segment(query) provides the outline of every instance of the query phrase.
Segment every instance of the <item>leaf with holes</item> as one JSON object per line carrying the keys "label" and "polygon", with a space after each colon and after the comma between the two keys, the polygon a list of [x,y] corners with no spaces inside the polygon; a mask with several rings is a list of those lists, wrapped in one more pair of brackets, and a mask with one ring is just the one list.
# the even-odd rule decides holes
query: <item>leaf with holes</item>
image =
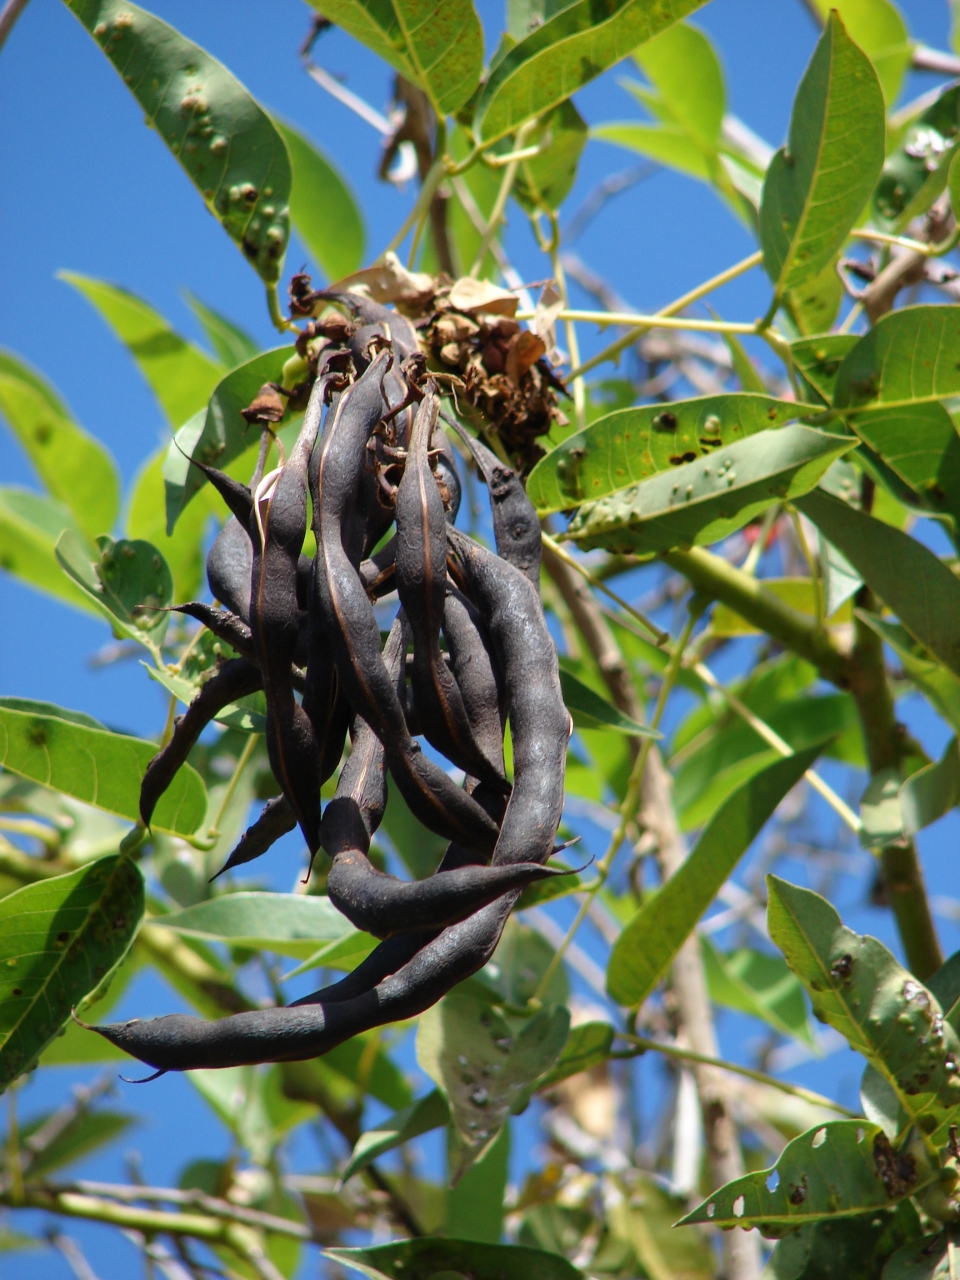
{"label": "leaf with holes", "polygon": [[116,463],[103,445],[90,436],[65,413],[53,409],[50,398],[34,385],[35,375],[8,354],[0,366],[0,412],[29,457],[49,494],[68,508],[87,535],[92,537],[112,530],[119,509],[120,483]]}
{"label": "leaf with holes", "polygon": [[676,467],[608,497],[585,504],[574,517],[565,536],[587,549],[597,548],[649,558],[675,548],[708,545],[730,535],[774,503],[796,499],[813,488],[834,461],[852,449],[855,440],[797,425],[791,425],[741,440],[710,457]]}
{"label": "leaf with holes", "polygon": [[200,192],[208,208],[265,281],[272,284],[279,278],[289,234],[290,163],[285,144],[268,116],[239,81],[222,64],[162,20],[126,0],[64,0],[100,46],[145,112],[147,123],[157,131]]}
{"label": "leaf with holes", "polygon": [[452,1123],[458,1140],[452,1158],[451,1174],[454,1182],[491,1146],[522,1091],[553,1065],[564,1046],[569,1029],[569,1011],[563,1006],[545,1006],[514,1035],[503,1013],[491,1004],[475,982],[462,984],[419,1017],[417,1037],[417,1059],[422,1069],[439,1085],[449,1103]]}
{"label": "leaf with holes", "polygon": [[710,1224],[724,1229],[757,1227],[765,1237],[778,1238],[810,1223],[859,1215],[885,1209],[919,1191],[936,1177],[932,1172],[919,1178],[913,1157],[895,1151],[880,1127],[861,1120],[838,1120],[808,1131],[787,1144],[773,1169],[758,1171],[728,1182],[676,1225]]}
{"label": "leaf with holes", "polygon": [[818,489],[798,499],[797,505],[841,552],[862,578],[894,613],[911,635],[954,673],[960,676],[960,581],[934,553],[911,536],[853,508]]}
{"label": "leaf with holes", "polygon": [[65,573],[100,606],[110,619],[116,636],[135,640],[154,648],[163,642],[171,614],[165,611],[173,601],[173,580],[168,566],[158,549],[146,541],[115,540],[106,536],[98,538],[99,557],[92,562],[77,536],[67,529],[57,542],[56,556]]}
{"label": "leaf with holes", "polygon": [[872,407],[894,408],[936,401],[960,394],[960,319],[954,306],[920,305],[895,310],[882,317],[847,353],[838,370],[833,401],[837,408],[853,412]]}
{"label": "leaf with holes", "polygon": [[772,815],[778,804],[814,761],[822,748],[818,746],[776,761],[735,791],[717,812],[688,857],[663,887],[643,904],[623,930],[614,945],[607,971],[607,989],[617,1004],[636,1006],[648,995],[750,845]]}
{"label": "leaf with holes", "polygon": [[226,368],[176,332],[163,316],[137,295],[116,285],[68,271],[60,271],[58,276],[77,289],[97,311],[132,357],[157,399],[171,427],[176,430],[194,413],[205,405],[218,382],[225,374]]}
{"label": "leaf with holes", "polygon": [[257,432],[249,426],[240,414],[254,399],[264,383],[282,381],[284,363],[294,354],[294,347],[282,347],[264,352],[230,372],[218,383],[205,410],[199,410],[179,430],[170,445],[163,465],[168,533],[172,533],[183,509],[207,482],[204,472],[189,462],[194,457],[201,463],[223,469],[257,441]]}
{"label": "leaf with holes", "polygon": [[[16,699],[0,699],[0,764],[10,771],[130,820],[139,822],[139,800],[142,778],[157,749],[155,744],[72,719],[74,713],[50,707],[51,714],[18,709]],[[192,834],[204,819],[207,805],[205,787],[198,773],[189,765],[183,765],[156,807],[151,825],[158,830],[184,835]]]}
{"label": "leaf with holes", "polygon": [[646,0],[610,0],[600,16],[593,0],[576,0],[552,15],[516,45],[493,67],[479,100],[475,123],[480,136],[488,142],[515,132],[526,121],[545,113],[650,39],[701,6],[704,0],[665,0],[653,6]]}
{"label": "leaf with holes", "polygon": [[894,1089],[907,1115],[931,1144],[944,1146],[960,1105],[960,1039],[944,1018],[936,998],[907,972],[880,941],[848,930],[831,904],[817,894],[771,876],[767,876],[769,932],[811,997],[815,1015],[839,1031]]}
{"label": "leaf with holes", "polygon": [[540,513],[560,510],[603,497],[662,472],[672,471],[773,427],[779,427],[807,412],[816,414],[818,409],[751,393],[733,393],[672,402],[666,407],[660,405],[626,408],[600,418],[586,429],[567,438],[535,466],[528,480],[528,494]]}
{"label": "leaf with holes", "polygon": [[760,212],[760,237],[765,267],[779,295],[811,281],[833,259],[865,206],[883,166],[885,143],[885,113],[881,88],[869,59],[849,37],[836,11],[832,11],[795,96],[787,145],[776,153],[766,173]]}
{"label": "leaf with holes", "polygon": [[69,874],[29,885],[0,900],[0,1089],[4,1089],[19,1075],[29,1068],[78,1006],[102,985],[125,955],[137,931],[144,911],[144,885],[139,869],[127,857],[114,854]]}
{"label": "leaf with holes", "polygon": [[[291,215],[295,229],[308,252],[332,282],[359,270],[363,260],[365,236],[364,223],[354,195],[345,179],[318,147],[287,122],[275,117],[274,123],[286,142],[293,168],[293,187],[291,197]],[[242,359],[249,359],[253,352]]]}

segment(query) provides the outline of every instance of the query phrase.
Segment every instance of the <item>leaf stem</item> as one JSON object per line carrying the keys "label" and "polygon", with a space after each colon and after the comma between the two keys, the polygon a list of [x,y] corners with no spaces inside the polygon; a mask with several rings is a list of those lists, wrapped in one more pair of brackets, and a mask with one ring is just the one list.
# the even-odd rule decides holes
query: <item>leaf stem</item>
{"label": "leaf stem", "polygon": [[815,1092],[779,1079],[771,1075],[724,1060],[695,1052],[677,1045],[625,1032],[617,1031],[617,1037],[631,1043],[644,1050],[654,1050],[675,1058],[718,1068],[747,1078],[851,1118],[860,1118],[859,1114]]}
{"label": "leaf stem", "polygon": [[908,237],[866,229],[856,229],[850,232],[850,238],[881,244],[900,247],[920,254],[927,257],[935,257],[942,256],[951,251],[960,241],[960,227],[939,243],[933,243],[918,241]]}
{"label": "leaf stem", "polygon": [[556,557],[575,570],[596,589],[602,591],[628,614],[639,622],[652,637],[658,646],[664,645],[669,639],[669,634],[661,629],[638,610],[607,586],[605,582],[594,574],[570,553],[548,533],[544,531],[542,535],[543,542]]}
{"label": "leaf stem", "polygon": [[25,8],[29,0],[9,0],[0,14],[0,49],[2,49],[13,27]]}
{"label": "leaf stem", "polygon": [[[656,323],[680,313],[688,306],[719,287],[745,273],[762,262],[762,253],[757,251],[686,293],[655,313]],[[571,380],[580,377],[600,364],[619,355],[622,350],[636,340],[638,333],[635,329],[616,341],[582,365],[574,369],[569,376]],[[639,326],[640,330],[657,326],[648,323]]]}
{"label": "leaf stem", "polygon": [[266,285],[266,294],[269,314],[271,321],[281,334],[285,334],[296,327],[283,315],[276,283]]}
{"label": "leaf stem", "polygon": [[[587,915],[596,896],[605,883],[612,863],[626,836],[628,828],[635,818],[640,805],[643,775],[653,738],[645,737],[632,767],[624,797],[619,809],[619,821],[610,839],[606,852],[596,865],[597,878],[584,895],[575,918],[544,972],[533,996],[533,1002],[542,1002],[551,981],[575,935]],[[681,667],[683,655],[699,613],[691,610],[665,670],[649,727],[656,730]]]}
{"label": "leaf stem", "polygon": [[208,829],[207,838],[218,838],[221,834],[220,825],[233,798],[242,775],[256,748],[260,735],[256,733],[250,733],[242,751],[238,758],[226,788],[213,825]]}
{"label": "leaf stem", "polygon": [[[641,314],[573,309],[561,311],[558,319],[598,324],[604,327],[613,325],[630,326],[637,329],[658,328],[703,332],[757,335],[761,332],[756,323],[704,320],[692,318],[662,317]],[[531,312],[517,311],[518,320],[532,320],[535,315]],[[574,372],[579,377],[584,370],[580,369]]]}
{"label": "leaf stem", "polygon": [[[484,232],[481,238],[474,262],[469,273],[472,278],[478,277],[489,249],[499,230],[500,223],[519,168],[520,160],[513,158],[507,166]],[[519,150],[523,151],[523,144],[537,124],[535,120],[527,123],[519,129],[516,138]]]}

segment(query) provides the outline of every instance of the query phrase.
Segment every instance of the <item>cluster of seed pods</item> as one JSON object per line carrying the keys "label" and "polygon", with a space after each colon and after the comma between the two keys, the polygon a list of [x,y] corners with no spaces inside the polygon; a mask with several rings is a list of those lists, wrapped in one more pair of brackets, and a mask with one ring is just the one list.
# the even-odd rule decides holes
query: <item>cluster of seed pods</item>
{"label": "cluster of seed pods", "polygon": [[[562,805],[565,756],[571,723],[560,689],[556,652],[539,599],[540,528],[519,476],[445,414],[409,321],[358,294],[330,294],[351,315],[342,337],[322,350],[299,437],[280,467],[264,475],[269,433],[250,487],[204,467],[231,512],[208,557],[208,579],[222,609],[195,602],[180,607],[237,651],[205,684],[144,776],[140,810],[145,823],[203,729],[228,703],[262,688],[267,706],[266,749],[281,792],[242,838],[223,869],[257,858],[281,835],[299,825],[312,857],[322,847],[332,861],[326,885],[330,900],[353,924],[383,941],[349,976],[286,1007],[244,1012],[211,1022],[181,1014],[98,1027],[97,1032],[159,1072],[313,1058],[366,1029],[418,1015],[487,962],[524,887],[558,873],[545,865],[555,846]],[[407,882],[377,870],[367,855],[386,805],[388,777],[424,826],[451,842],[434,875]],[[461,486],[442,420],[459,432],[490,489],[496,555],[454,528]],[[400,606],[384,644],[373,602],[396,591]],[[321,813],[321,785],[337,771],[348,731],[352,744],[332,798]],[[466,775],[462,785],[421,748],[420,737]],[[312,562],[303,555],[310,495],[317,550]],[[504,775],[504,728],[509,718],[513,753],[513,784]]]}

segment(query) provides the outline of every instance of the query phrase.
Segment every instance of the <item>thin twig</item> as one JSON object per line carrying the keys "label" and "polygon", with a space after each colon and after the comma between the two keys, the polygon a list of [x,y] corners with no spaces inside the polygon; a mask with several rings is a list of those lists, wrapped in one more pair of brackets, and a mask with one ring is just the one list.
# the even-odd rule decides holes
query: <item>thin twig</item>
{"label": "thin twig", "polygon": [[29,0],[9,0],[0,14],[0,49],[1,51],[13,27],[25,8]]}

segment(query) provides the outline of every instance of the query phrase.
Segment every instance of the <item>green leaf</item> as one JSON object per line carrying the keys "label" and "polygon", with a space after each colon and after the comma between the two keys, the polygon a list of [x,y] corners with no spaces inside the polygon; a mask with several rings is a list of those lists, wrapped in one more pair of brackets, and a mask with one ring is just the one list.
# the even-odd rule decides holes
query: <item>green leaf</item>
{"label": "green leaf", "polygon": [[706,828],[685,862],[656,894],[645,902],[625,927],[613,947],[607,973],[607,991],[618,1004],[634,1007],[646,998],[735,867],[788,791],[799,781],[822,749],[818,746],[774,762],[731,795]]}
{"label": "green leaf", "polygon": [[518,1094],[555,1063],[569,1032],[569,1011],[561,1006],[545,1006],[514,1035],[504,1015],[485,998],[475,983],[462,984],[419,1017],[416,1048],[419,1065],[442,1090],[448,1101],[457,1142],[451,1154],[451,1179],[454,1183],[487,1151],[506,1122]]}
{"label": "green leaf", "polygon": [[811,280],[832,260],[861,213],[880,174],[885,152],[885,114],[881,88],[869,59],[848,36],[835,10],[830,16],[799,87],[793,106],[788,144],[775,154],[765,177],[760,214],[760,235],[765,267],[779,295]]}
{"label": "green leaf", "polygon": [[960,1039],[949,1023],[945,1023],[935,997],[898,964],[887,948],[874,938],[859,935],[844,927],[836,910],[821,896],[771,876],[767,876],[769,933],[810,995],[815,1015],[839,1031],[894,1089],[906,1114],[928,1140],[939,1147],[945,1143],[960,1100]]}
{"label": "green leaf", "polygon": [[207,483],[205,475],[188,460],[194,456],[202,463],[223,469],[257,441],[255,432],[248,434],[248,426],[240,411],[251,403],[264,383],[281,381],[284,363],[295,352],[293,347],[283,347],[264,352],[226,375],[217,385],[205,410],[198,410],[179,430],[170,445],[163,465],[168,533],[172,532],[183,509]]}
{"label": "green leaf", "polygon": [[[65,1167],[116,1139],[138,1123],[137,1117],[124,1113],[100,1110],[94,1111],[84,1110],[76,1114],[48,1145],[44,1146],[34,1158],[30,1159],[30,1138],[52,1117],[49,1113],[35,1119],[21,1128],[20,1137],[24,1155],[29,1161],[28,1171],[30,1179],[44,1178],[54,1171]],[[88,1039],[93,1039],[81,1028],[77,1029]]]}
{"label": "green leaf", "polygon": [[573,0],[509,50],[491,72],[479,101],[476,116],[477,131],[486,142],[511,134],[526,121],[548,111],[638,47],[701,6],[702,0],[666,0],[654,6],[647,0],[610,0],[600,15],[591,0]]}
{"label": "green leaf", "polygon": [[802,338],[790,344],[791,356],[798,371],[809,386],[822,397],[824,404],[832,404],[837,375],[844,358],[861,340],[855,335],[847,334],[824,334],[817,337]]}
{"label": "green leaf", "polygon": [[899,624],[881,619],[876,614],[860,611],[857,617],[874,631],[891,647],[903,666],[905,673],[951,727],[960,733],[960,678],[941,664]]}
{"label": "green leaf", "polygon": [[327,897],[263,892],[241,892],[222,895],[156,919],[154,924],[176,930],[179,934],[251,948],[260,948],[299,959],[307,959],[316,951],[320,942],[339,942],[360,933],[336,909]]}
{"label": "green leaf", "polygon": [[505,1125],[483,1155],[472,1164],[447,1193],[444,1229],[457,1239],[498,1245],[503,1232],[504,1205],[510,1153],[510,1127]]}
{"label": "green leaf", "polygon": [[874,406],[892,408],[939,400],[960,394],[960,323],[954,307],[922,305],[891,311],[863,336],[844,358],[837,375],[834,402],[837,408],[853,411]]}
{"label": "green leaf", "polygon": [[[40,1066],[71,1066],[112,1061],[132,1062],[129,1055],[100,1036],[91,1036],[84,1027],[70,1020],[46,1048],[40,1058]],[[102,984],[94,996],[85,1002],[85,1009],[96,1009],[95,1018],[99,1022],[117,1005],[133,977],[142,966],[143,957],[140,949],[135,944],[121,963],[113,972],[108,984]]]}
{"label": "green leaf", "polygon": [[955,1268],[955,1242],[951,1231],[946,1229],[935,1235],[920,1235],[919,1231],[914,1234],[919,1237],[905,1244],[890,1257],[883,1271],[884,1280],[949,1280],[951,1270]]}
{"label": "green leaf", "polygon": [[758,1227],[763,1235],[776,1238],[787,1234],[801,1225],[859,1215],[886,1208],[919,1190],[923,1182],[917,1179],[912,1160],[903,1169],[880,1127],[861,1120],[838,1120],[808,1131],[788,1144],[772,1170],[762,1169],[726,1184],[677,1224],[709,1223],[725,1229]]}
{"label": "green leaf", "polygon": [[68,407],[55,388],[40,371],[35,368],[13,352],[0,346],[0,375],[12,377],[26,383],[42,397],[53,414],[59,417],[70,418],[70,413]]}
{"label": "green leaf", "polygon": [[391,0],[405,44],[405,51],[415,71],[414,78],[426,92],[439,117],[455,112],[468,101],[478,85],[483,66],[484,46],[483,30],[471,0]]}
{"label": "green leaf", "polygon": [[906,25],[896,6],[889,0],[812,0],[823,21],[828,19],[831,8],[836,9],[845,25],[848,35],[871,60],[879,78],[887,106],[894,107],[903,78],[911,60],[912,46]]}
{"label": "green leaf", "polygon": [[545,115],[527,141],[528,146],[539,145],[542,154],[521,162],[514,187],[514,196],[529,212],[538,209],[550,212],[557,211],[575,183],[580,156],[586,144],[588,132],[587,126],[573,102],[568,100]]}
{"label": "green leaf", "polygon": [[[0,764],[15,773],[132,821],[139,821],[139,797],[142,778],[157,749],[154,743],[76,723],[62,717],[72,713],[42,714],[16,709],[0,702]],[[189,836],[198,828],[206,813],[206,792],[201,778],[191,766],[183,765],[157,806],[151,824],[155,829]]]}
{"label": "green leaf", "polygon": [[663,734],[642,725],[625,715],[580,680],[570,668],[570,664],[561,657],[560,680],[564,701],[571,713],[576,728],[609,729],[632,736],[661,738]]}
{"label": "green leaf", "polygon": [[678,21],[641,46],[634,55],[635,60],[658,91],[667,113],[708,154],[716,155],[725,109],[725,92],[721,65],[709,39],[700,29]]}
{"label": "green leaf", "polygon": [[[0,410],[30,458],[48,492],[72,511],[77,521],[90,537],[112,530],[119,509],[120,485],[116,464],[108,451],[66,415],[55,412],[47,396],[40,392],[24,374],[25,368],[17,375],[0,368]],[[14,358],[8,355],[5,363],[8,367]]]}
{"label": "green leaf", "polygon": [[125,0],[64,0],[104,51],[145,113],[147,125],[157,131],[200,192],[206,204],[264,281],[271,283],[279,278],[289,234],[290,163],[283,140],[268,116],[239,81],[218,61],[156,16]]}
{"label": "green leaf", "polygon": [[[769,592],[789,607],[812,618],[816,615],[817,595],[817,585],[812,578],[766,578],[762,579],[764,590]],[[718,636],[733,636],[753,634],[761,634],[761,629],[742,618],[728,605],[718,602],[714,607],[711,617],[713,633]],[[848,624],[853,616],[848,594],[841,603],[832,610],[824,606],[826,619],[833,625]]]}
{"label": "green leaf", "polygon": [[960,803],[960,746],[955,735],[948,744],[941,758],[912,774],[901,786],[899,792],[899,805],[902,816],[904,834],[911,836],[936,821]]}
{"label": "green leaf", "polygon": [[[410,1105],[413,1095],[406,1077],[386,1051],[390,1044],[378,1027],[343,1042],[323,1056],[323,1066],[333,1070],[353,1085],[359,1097],[367,1094],[395,1110]],[[318,1060],[313,1063],[315,1068],[320,1065]]]}
{"label": "green leaf", "polygon": [[47,1241],[25,1234],[14,1231],[6,1227],[0,1227],[0,1254],[10,1252],[44,1248],[48,1245]]}
{"label": "green leaf", "polygon": [[648,558],[675,548],[714,543],[736,531],[775,502],[793,500],[812,489],[833,462],[853,448],[853,440],[793,424],[740,441],[707,458],[682,465],[598,501],[586,503],[572,520],[565,535],[585,548],[601,547],[616,553],[633,554]]}
{"label": "green leaf", "polygon": [[917,495],[917,502],[931,512],[949,516],[955,529],[960,529],[960,438],[950,415],[940,402],[915,404],[851,415],[847,420],[854,431]]}
{"label": "green leaf", "polygon": [[223,315],[209,306],[189,291],[184,290],[185,299],[204,329],[205,334],[219,361],[228,370],[253,358],[259,351],[258,345],[247,332]]}
{"label": "green leaf", "polygon": [[56,558],[55,546],[63,530],[70,529],[82,537],[71,511],[56,500],[13,487],[0,487],[0,568],[17,577],[36,589],[89,613],[99,613],[86,594],[78,589],[64,574]]}
{"label": "green leaf", "polygon": [[724,334],[723,339],[730,353],[734,372],[739,380],[742,392],[764,394],[766,390],[764,382],[737,335],[733,334]]}
{"label": "green leaf", "polygon": [[612,122],[594,126],[590,131],[591,137],[623,147],[706,183],[711,180],[712,173],[709,160],[681,126],[669,123],[653,124],[626,122]]}
{"label": "green leaf", "polygon": [[960,87],[951,84],[925,109],[914,117],[902,131],[888,157],[874,194],[873,207],[879,223],[897,230],[905,228],[917,216],[927,211],[948,185],[960,135],[958,108],[960,101]]}
{"label": "green leaf", "polygon": [[90,302],[128,350],[157,398],[171,426],[176,429],[205,404],[225,371],[222,365],[177,333],[162,316],[141,298],[121,287],[72,272],[60,271],[58,276],[72,285]]}
{"label": "green leaf", "polygon": [[815,1043],[810,1027],[802,986],[781,957],[751,948],[740,948],[726,955],[718,951],[706,935],[700,938],[710,996],[714,1002],[753,1016],[765,1022],[781,1035],[790,1036],[814,1048]]}
{"label": "green leaf", "polygon": [[376,1280],[450,1280],[455,1276],[468,1275],[474,1280],[554,1280],[583,1280],[583,1273],[559,1255],[521,1246],[497,1245],[427,1236],[366,1248],[333,1248],[325,1250],[325,1256]]}
{"label": "green leaf", "polygon": [[66,529],[56,545],[56,556],[63,569],[101,608],[111,620],[116,635],[144,642],[153,649],[162,644],[169,621],[169,613],[161,611],[171,605],[174,597],[172,575],[161,553],[150,542],[121,540],[116,542],[108,536],[98,538],[99,557],[92,561],[76,534]]}
{"label": "green leaf", "polygon": [[[318,147],[287,122],[275,117],[274,123],[286,142],[293,169],[293,186],[290,209],[295,230],[309,253],[331,281],[336,281],[358,270],[363,262],[365,235],[364,223],[354,195],[345,179]],[[253,356],[255,351],[231,363],[232,367]]]}
{"label": "green leaf", "polygon": [[171,571],[174,587],[174,599],[182,601],[196,598],[204,573],[203,535],[213,513],[222,516],[222,503],[212,487],[205,488],[180,517],[172,534],[167,535],[163,469],[168,450],[165,446],[151,456],[134,479],[127,507],[126,530],[128,537],[151,542],[160,549]]}
{"label": "green leaf", "polygon": [[[689,1200],[667,1189],[661,1179],[649,1173],[631,1170],[631,1178],[613,1181],[613,1186],[622,1194],[610,1196],[606,1210],[607,1222],[615,1238],[629,1243],[642,1269],[626,1273],[683,1280],[714,1280],[717,1273],[716,1260],[707,1237],[695,1232],[677,1232],[674,1228],[677,1219],[689,1206]],[[594,1260],[591,1271],[597,1266]]]}
{"label": "green leaf", "polygon": [[[493,993],[493,1000],[511,1007],[524,1009],[533,997],[544,974],[554,958],[555,950],[537,930],[511,916],[508,920],[493,957],[472,979],[473,983],[481,984]],[[560,965],[555,971],[550,984],[543,998],[546,1005],[565,1004],[570,995],[564,967]]]}
{"label": "green leaf", "polygon": [[0,1089],[5,1089],[18,1075],[27,1070],[86,996],[93,994],[121,961],[136,934],[144,909],[143,879],[128,857],[115,855],[101,859],[77,871],[27,886],[0,900]]}
{"label": "green leaf", "polygon": [[861,847],[877,850],[895,842],[902,841],[903,825],[898,796],[902,776],[899,768],[881,769],[872,776],[860,800],[861,829],[859,835]]}
{"label": "green leaf", "polygon": [[392,0],[322,0],[322,4],[310,0],[311,5],[332,22],[365,45],[407,79],[417,82],[418,77],[406,46],[404,36]]}
{"label": "green leaf", "polygon": [[844,295],[844,289],[837,271],[837,258],[833,257],[819,272],[784,293],[782,301],[783,308],[798,333],[804,335],[827,334],[837,317]]}
{"label": "green leaf", "polygon": [[571,1028],[567,1041],[554,1067],[537,1079],[535,1086],[537,1092],[549,1089],[561,1081],[590,1069],[608,1059],[615,1034],[614,1029],[608,1022],[586,1022]]}
{"label": "green leaf", "polygon": [[662,472],[669,471],[744,440],[768,428],[781,426],[806,412],[817,413],[817,409],[750,393],[732,393],[673,402],[666,408],[661,405],[626,408],[601,417],[585,430],[570,436],[536,464],[528,479],[528,494],[538,510],[544,513],[563,509],[603,497]]}
{"label": "green leaf", "polygon": [[819,489],[798,500],[797,505],[841,552],[869,586],[898,616],[904,627],[954,673],[960,675],[960,582],[946,565],[932,552],[910,536],[829,496]]}
{"label": "green leaf", "polygon": [[341,1181],[345,1182],[383,1154],[425,1133],[448,1124],[450,1113],[446,1099],[439,1089],[435,1089],[428,1094],[380,1122],[372,1129],[365,1131],[356,1142],[348,1162],[341,1175]]}
{"label": "green leaf", "polygon": [[222,1120],[250,1153],[255,1163],[266,1166],[275,1147],[289,1130],[316,1114],[313,1106],[288,1099],[281,1090],[281,1066],[274,1065],[265,1069],[248,1066],[187,1071],[186,1076]]}

